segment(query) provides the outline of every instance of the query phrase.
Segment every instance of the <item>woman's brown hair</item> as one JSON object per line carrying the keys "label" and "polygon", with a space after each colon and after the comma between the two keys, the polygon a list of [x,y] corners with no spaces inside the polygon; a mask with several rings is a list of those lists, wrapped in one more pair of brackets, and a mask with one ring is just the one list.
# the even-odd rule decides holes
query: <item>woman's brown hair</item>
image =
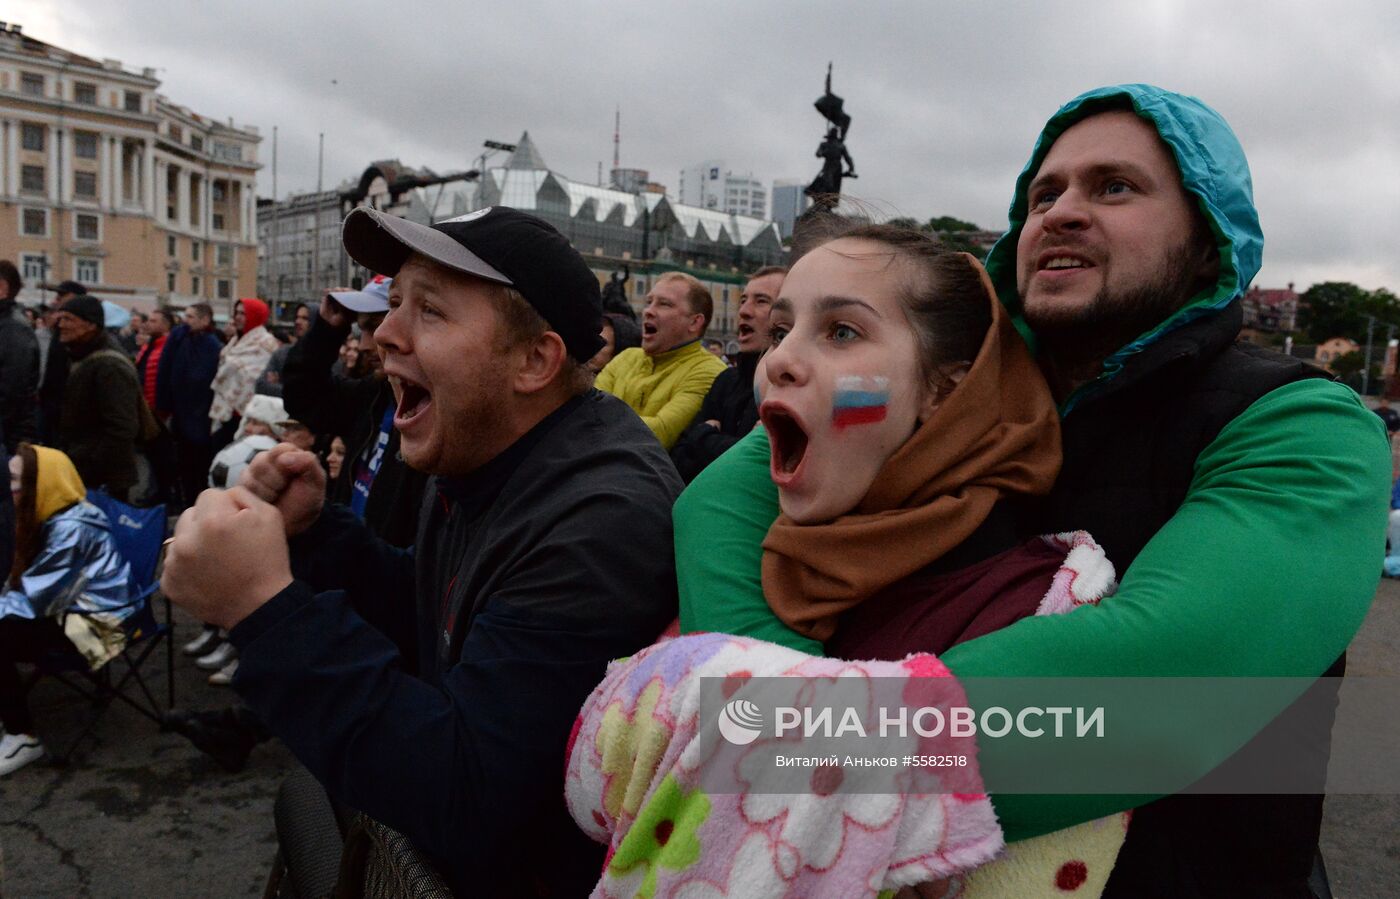
{"label": "woman's brown hair", "polygon": [[22,464],[20,488],[16,503],[16,540],[14,557],[9,577],[10,583],[15,584],[31,563],[40,550],[41,526],[36,520],[37,486],[37,455],[30,443],[19,443],[16,453]]}
{"label": "woman's brown hair", "polygon": [[991,299],[973,262],[966,254],[945,249],[934,236],[913,229],[883,224],[872,224],[829,213],[809,214],[799,221],[793,244],[793,260],[839,238],[860,239],[888,246],[896,257],[906,259],[914,266],[914,276],[905,278],[899,299],[918,342],[921,371],[929,385],[942,394],[953,386],[945,372],[947,366],[975,360],[992,322]]}

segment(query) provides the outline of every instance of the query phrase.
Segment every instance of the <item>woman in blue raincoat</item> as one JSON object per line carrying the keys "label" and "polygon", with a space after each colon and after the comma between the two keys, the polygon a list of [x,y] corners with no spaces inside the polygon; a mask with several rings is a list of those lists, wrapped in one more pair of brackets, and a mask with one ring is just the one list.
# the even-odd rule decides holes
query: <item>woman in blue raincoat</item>
{"label": "woman in blue raincoat", "polygon": [[15,663],[41,659],[56,653],[76,654],[74,643],[66,636],[62,615],[72,608],[112,630],[136,608],[130,605],[130,571],[113,538],[108,519],[100,509],[86,501],[84,485],[69,457],[54,449],[21,444],[9,464],[10,488],[15,507],[15,552],[5,588],[0,594],[0,722],[5,729],[0,741],[0,777],[44,755],[43,743],[36,736]]}

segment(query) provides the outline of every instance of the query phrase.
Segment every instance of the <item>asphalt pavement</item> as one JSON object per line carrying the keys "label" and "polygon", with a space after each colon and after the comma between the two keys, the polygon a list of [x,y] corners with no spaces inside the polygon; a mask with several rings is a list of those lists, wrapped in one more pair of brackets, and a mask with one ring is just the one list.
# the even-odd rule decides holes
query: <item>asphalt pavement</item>
{"label": "asphalt pavement", "polygon": [[[0,896],[10,899],[61,897],[260,897],[275,849],[271,810],[278,783],[295,761],[276,740],[255,748],[245,771],[230,775],[174,733],[161,733],[149,720],[117,705],[67,768],[38,763],[0,780]],[[1337,899],[1389,899],[1400,894],[1400,796],[1332,796],[1326,802],[1323,847]],[[1367,620],[1350,651],[1348,675],[1400,676],[1400,581],[1383,581]],[[53,742],[75,734],[87,707],[54,684],[40,684],[32,701],[41,734]],[[208,686],[191,661],[177,656],[177,703],[186,708],[215,709],[234,701],[229,689]],[[177,640],[189,640],[199,629],[177,612]],[[164,690],[162,659],[154,682]]]}
{"label": "asphalt pavement", "polygon": [[[295,764],[291,754],[275,740],[255,748],[244,771],[231,775],[177,734],[160,731],[152,722],[117,702],[66,768],[38,761],[0,781],[0,851],[4,852],[0,892],[4,899],[63,897],[260,897],[276,848],[271,806],[281,777]],[[88,711],[87,703],[54,682],[40,682],[30,700],[39,731],[49,744],[65,743],[79,731]],[[193,709],[216,709],[232,703],[235,696],[229,688],[208,686],[206,675],[176,651],[176,705]],[[163,652],[146,663],[158,698],[164,703],[165,666]],[[176,609],[176,646],[194,637],[200,628]]]}

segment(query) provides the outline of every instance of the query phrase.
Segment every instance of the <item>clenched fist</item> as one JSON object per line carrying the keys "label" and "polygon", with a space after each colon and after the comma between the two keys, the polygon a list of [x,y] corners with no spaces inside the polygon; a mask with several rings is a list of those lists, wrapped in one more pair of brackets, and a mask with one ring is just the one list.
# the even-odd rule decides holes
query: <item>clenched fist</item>
{"label": "clenched fist", "polygon": [[287,537],[297,536],[311,526],[318,518],[325,499],[326,479],[318,458],[312,453],[284,442],[266,452],[257,454],[244,470],[240,478],[240,485],[265,502],[273,505],[281,513]]}
{"label": "clenched fist", "polygon": [[242,487],[235,487],[226,491],[206,490],[180,518],[167,553],[161,588],[165,595],[203,621],[229,630],[292,582],[288,552],[282,517],[276,508]]}
{"label": "clenched fist", "polygon": [[337,329],[346,328],[355,321],[355,316],[329,294],[333,292],[342,292],[350,289],[342,287],[330,288],[323,298],[318,310],[318,317],[323,320],[331,327]]}

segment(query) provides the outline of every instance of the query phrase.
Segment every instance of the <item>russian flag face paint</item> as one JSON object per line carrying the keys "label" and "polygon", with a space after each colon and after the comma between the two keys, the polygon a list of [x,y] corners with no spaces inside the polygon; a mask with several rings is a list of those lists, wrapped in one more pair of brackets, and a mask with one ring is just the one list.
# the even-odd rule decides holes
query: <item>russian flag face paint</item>
{"label": "russian flag face paint", "polygon": [[885,377],[843,376],[837,378],[833,398],[832,424],[839,431],[851,426],[881,422],[886,418],[889,404],[889,379]]}

